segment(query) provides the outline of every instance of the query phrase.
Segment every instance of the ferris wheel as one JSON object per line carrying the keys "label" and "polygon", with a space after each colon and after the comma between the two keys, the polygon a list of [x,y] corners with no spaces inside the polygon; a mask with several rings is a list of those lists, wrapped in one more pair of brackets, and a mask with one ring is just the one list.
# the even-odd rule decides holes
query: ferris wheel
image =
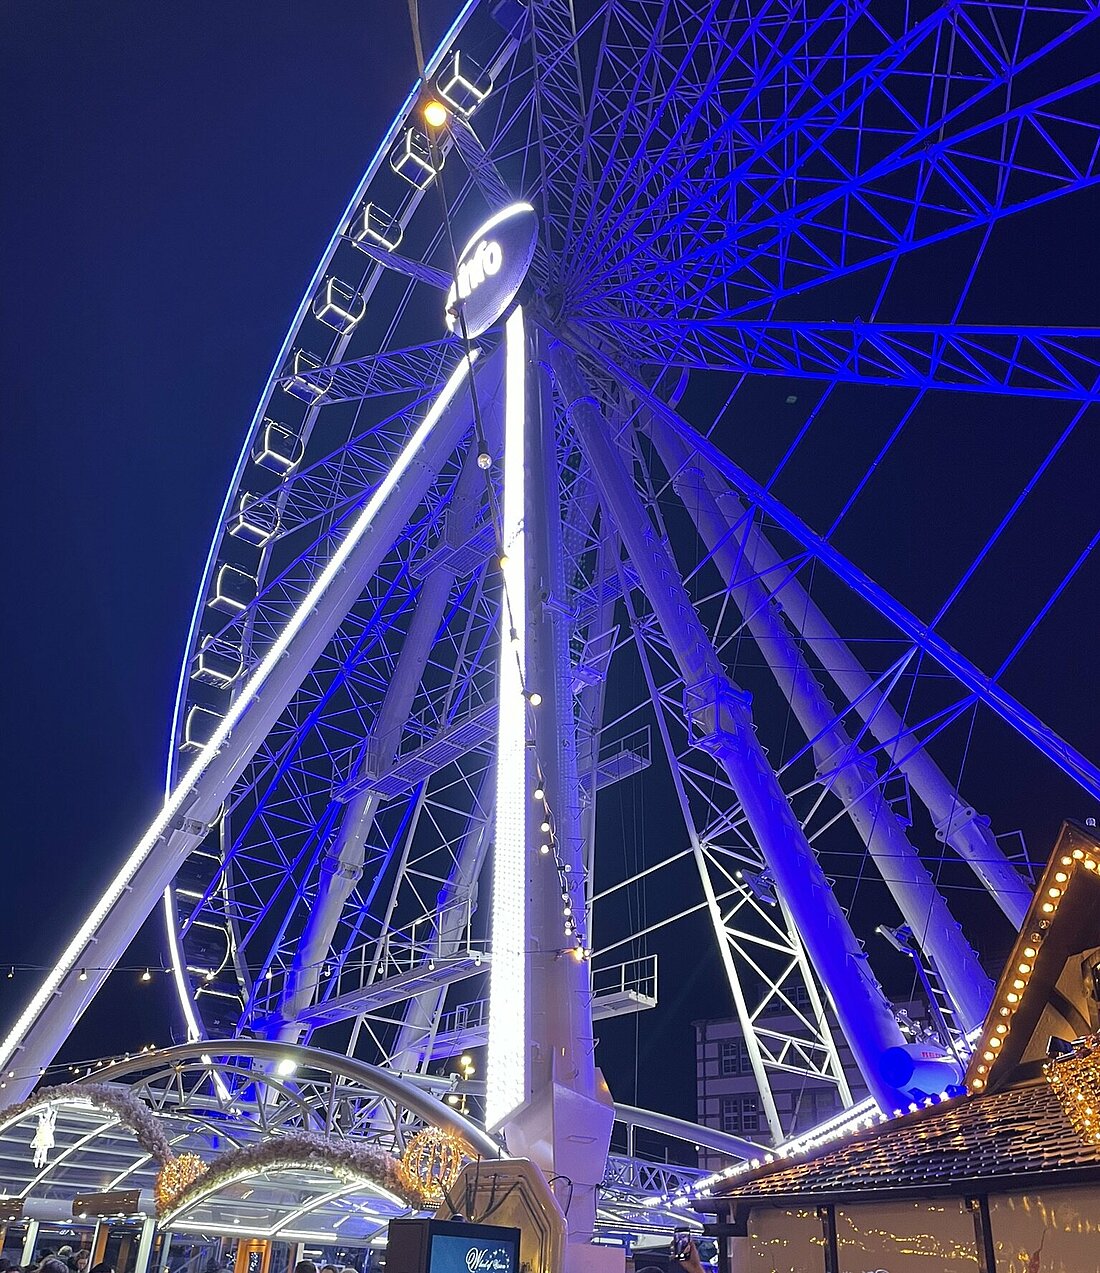
{"label": "ferris wheel", "polygon": [[[771,1090],[776,1074],[800,1072],[852,1099],[839,1048],[842,1037],[880,1104],[894,1098],[878,1062],[907,1041],[877,976],[876,924],[898,932],[938,1002],[943,1047],[961,1046],[990,1003],[975,915],[987,904],[1018,925],[1031,889],[996,814],[967,800],[967,774],[1003,755],[1007,782],[1050,766],[1096,798],[1100,770],[1044,721],[1047,686],[1013,679],[1015,664],[1051,612],[1086,587],[1096,516],[1066,501],[1061,478],[1096,464],[1085,416],[1097,395],[1100,339],[1060,310],[1062,208],[1088,206],[1100,167],[1094,3],[948,3],[911,6],[711,0],[469,0],[382,135],[296,312],[250,426],[211,543],[181,669],[164,809],[6,1040],[3,1063],[36,1074],[103,979],[77,970],[116,961],[152,907],[163,902],[181,1011],[190,1038],[258,1037],[319,1045],[404,1071],[421,1071],[488,1039],[494,822],[501,771],[527,764],[534,831],[527,882],[592,990],[596,1014],[656,1002],[655,954],[677,920],[714,941],[773,1139],[788,1132]],[[526,206],[539,227],[520,301],[528,416],[539,446],[526,465],[531,640],[517,753],[499,755],[498,698],[512,620],[505,464],[509,339],[502,321],[473,332],[464,307],[478,278],[496,272],[485,227]],[[666,828],[614,853],[601,811],[616,799],[661,806]],[[1028,242],[1050,257],[1050,292],[1003,301],[1004,272]],[[1005,454],[1001,421],[1030,421],[1029,445]],[[454,271],[485,249],[464,284]],[[1042,533],[1040,565],[1024,551]]]}

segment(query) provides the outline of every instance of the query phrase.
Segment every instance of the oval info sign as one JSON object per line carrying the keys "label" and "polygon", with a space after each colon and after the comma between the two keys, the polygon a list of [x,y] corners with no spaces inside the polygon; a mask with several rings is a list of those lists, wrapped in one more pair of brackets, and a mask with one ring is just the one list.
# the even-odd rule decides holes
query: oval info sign
{"label": "oval info sign", "polygon": [[449,331],[461,330],[456,307],[462,302],[467,336],[474,338],[482,334],[502,317],[518,292],[533,258],[537,240],[537,218],[532,205],[518,201],[498,211],[475,232],[459,256],[456,277],[448,293],[445,311],[445,321]]}

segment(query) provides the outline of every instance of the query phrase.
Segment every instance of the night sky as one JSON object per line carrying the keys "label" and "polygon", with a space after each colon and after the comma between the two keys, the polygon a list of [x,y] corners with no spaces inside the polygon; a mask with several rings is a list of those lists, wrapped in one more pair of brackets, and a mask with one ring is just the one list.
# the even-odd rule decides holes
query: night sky
{"label": "night sky", "polygon": [[[5,74],[0,81],[0,222],[4,229],[0,347],[6,585],[4,726],[2,730],[4,907],[0,939],[0,1016],[8,1021],[32,992],[37,968],[52,961],[159,804],[173,692],[197,581],[241,438],[293,310],[353,185],[416,74],[404,0],[314,0],[298,3],[119,0],[97,5],[19,0],[0,9]],[[689,936],[671,958],[666,997],[681,1025],[654,1030],[643,1016],[607,1030],[622,1059],[616,1095],[632,1100],[636,1030],[643,1102],[671,1084],[677,1114],[693,1113],[691,1017],[729,1011],[712,963],[696,961]],[[69,1060],[169,1042],[172,1003],[166,977],[139,985],[140,969],[163,962],[159,911],[70,1043]],[[1095,606],[1085,623],[1064,610],[1055,616],[1062,633],[1023,662],[1016,691],[1033,679],[1061,727],[1088,753],[1096,752]],[[1041,854],[1063,816],[1094,815],[1093,804],[1055,773],[1035,771],[1033,786],[999,784],[996,756],[973,778],[980,797],[998,805],[1000,828],[1025,826]],[[1071,211],[1053,223],[1083,247],[1065,281],[1065,307],[1045,318],[1084,322],[1096,284],[1095,254],[1085,215]],[[1013,262],[1015,294],[1041,288],[1045,255],[1025,253],[1026,235]],[[1094,473],[1065,474],[1065,494],[1095,521]],[[420,0],[427,46],[454,11],[454,0]],[[989,428],[1028,429],[1008,408]],[[636,809],[610,813],[625,828],[637,823]]]}

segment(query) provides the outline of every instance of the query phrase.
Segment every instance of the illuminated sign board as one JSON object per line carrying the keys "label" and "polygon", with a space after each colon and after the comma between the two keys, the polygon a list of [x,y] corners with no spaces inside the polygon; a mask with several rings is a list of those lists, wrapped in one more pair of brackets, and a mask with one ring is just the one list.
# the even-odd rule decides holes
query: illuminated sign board
{"label": "illuminated sign board", "polygon": [[462,332],[457,309],[461,305],[467,335],[473,339],[482,334],[502,317],[516,296],[533,258],[537,241],[537,217],[531,204],[518,202],[501,209],[476,231],[459,255],[456,276],[447,297],[445,319],[448,330]]}

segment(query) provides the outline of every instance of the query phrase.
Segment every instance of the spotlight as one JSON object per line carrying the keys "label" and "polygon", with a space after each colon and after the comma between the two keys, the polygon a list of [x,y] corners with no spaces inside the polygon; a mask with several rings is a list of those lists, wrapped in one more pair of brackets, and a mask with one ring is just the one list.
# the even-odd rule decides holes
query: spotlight
{"label": "spotlight", "polygon": [[151,970],[147,967],[141,975],[140,980],[144,982],[148,982],[151,981]]}
{"label": "spotlight", "polygon": [[490,454],[486,452],[481,452],[477,457],[477,465],[483,470],[488,470],[491,466],[492,462],[492,458]]}
{"label": "spotlight", "polygon": [[79,973],[78,979],[82,982],[88,980],[88,974],[86,969],[82,968]]}
{"label": "spotlight", "polygon": [[540,785],[533,790],[533,799],[537,801],[541,801],[545,799],[545,789]]}
{"label": "spotlight", "polygon": [[536,691],[529,694],[529,701],[532,707],[537,707],[542,703],[542,695]]}
{"label": "spotlight", "polygon": [[442,128],[446,124],[448,117],[447,108],[440,101],[433,99],[427,102],[423,109],[423,117],[428,126],[434,129]]}

